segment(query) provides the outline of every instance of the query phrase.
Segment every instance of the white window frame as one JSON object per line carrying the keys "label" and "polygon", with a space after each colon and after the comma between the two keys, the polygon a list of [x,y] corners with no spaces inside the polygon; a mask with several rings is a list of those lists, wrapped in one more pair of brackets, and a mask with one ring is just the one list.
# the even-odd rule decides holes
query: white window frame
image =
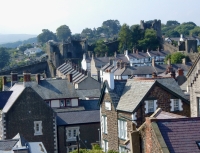
{"label": "white window frame", "polygon": [[126,140],[127,138],[127,121],[120,119],[118,119],[118,137],[121,139]]}
{"label": "white window frame", "polygon": [[126,147],[124,146],[119,146],[119,153],[126,153]]}
{"label": "white window frame", "polygon": [[102,148],[105,153],[107,153],[109,149],[108,148],[108,141],[107,140],[103,140],[102,143]]}
{"label": "white window frame", "polygon": [[107,128],[107,116],[103,115],[102,116],[101,125],[102,131],[105,135],[106,134],[108,133]]}
{"label": "white window frame", "polygon": [[[68,138],[66,140],[68,142],[68,141],[76,141],[76,136],[78,135],[78,137],[80,132],[79,132],[79,127],[66,127],[66,137]],[[75,131],[75,135],[74,135],[74,131]],[[69,133],[71,136],[69,136]],[[71,133],[71,134],[70,133]]]}
{"label": "white window frame", "polygon": [[107,110],[111,110],[111,103],[109,102],[105,102],[105,109]]}
{"label": "white window frame", "polygon": [[[170,99],[171,103],[170,104],[171,108],[170,111],[182,111],[183,109],[182,105],[184,104],[182,103],[181,99]],[[175,100],[178,100],[178,104],[179,108],[178,110],[174,108],[175,104]]]}
{"label": "white window frame", "polygon": [[[152,113],[156,111],[157,107],[157,100],[147,100],[145,102],[145,114],[150,113]],[[153,111],[149,111],[149,102],[152,102],[153,101],[153,108],[154,106]]]}
{"label": "white window frame", "polygon": [[43,135],[42,130],[42,121],[34,121],[34,135]]}

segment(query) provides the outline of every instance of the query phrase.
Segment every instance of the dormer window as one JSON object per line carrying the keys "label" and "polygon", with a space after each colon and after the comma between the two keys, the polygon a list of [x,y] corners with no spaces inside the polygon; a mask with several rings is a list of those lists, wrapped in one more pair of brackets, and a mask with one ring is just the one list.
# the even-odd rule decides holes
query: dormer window
{"label": "dormer window", "polygon": [[65,106],[64,101],[65,100],[60,100],[60,107],[64,107]]}

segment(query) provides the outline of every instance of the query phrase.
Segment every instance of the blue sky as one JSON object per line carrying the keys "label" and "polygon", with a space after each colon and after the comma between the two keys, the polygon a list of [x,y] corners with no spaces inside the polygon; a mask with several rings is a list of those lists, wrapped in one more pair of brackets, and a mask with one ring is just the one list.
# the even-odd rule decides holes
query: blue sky
{"label": "blue sky", "polygon": [[180,23],[185,22],[192,21],[199,25],[200,25],[200,0],[33,0],[1,0],[0,11],[0,34],[37,34],[41,33],[42,29],[48,29],[55,32],[58,27],[65,24],[69,26],[73,34],[76,33],[81,33],[82,29],[87,27],[92,28],[101,26],[102,22],[111,19],[115,19],[119,20],[121,24],[126,23],[129,25],[138,24],[140,23],[140,20],[147,20],[160,19],[164,24],[168,20],[176,20],[180,22]]}

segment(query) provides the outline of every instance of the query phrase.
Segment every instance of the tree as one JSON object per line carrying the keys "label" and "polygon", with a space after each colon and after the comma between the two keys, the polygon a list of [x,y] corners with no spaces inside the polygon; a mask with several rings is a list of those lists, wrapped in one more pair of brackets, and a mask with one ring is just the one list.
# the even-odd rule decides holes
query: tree
{"label": "tree", "polygon": [[197,25],[194,29],[190,30],[190,35],[193,36],[200,36],[200,27],[198,26]]}
{"label": "tree", "polygon": [[191,23],[190,25],[190,22],[187,23],[184,23],[178,26],[174,29],[175,31],[179,32],[179,34],[189,35],[189,31],[195,28],[195,25]]}
{"label": "tree", "polygon": [[172,64],[175,64],[182,63],[182,59],[187,57],[183,54],[179,52],[174,52],[176,53],[173,53],[169,55],[168,54],[165,58],[165,63],[167,63],[168,59],[170,59]]}
{"label": "tree", "polygon": [[104,31],[108,31],[109,35],[114,35],[118,34],[119,31],[121,27],[120,22],[117,20],[106,20],[108,21],[104,21],[102,24],[102,29],[103,27]]}
{"label": "tree", "polygon": [[6,66],[9,62],[10,56],[6,49],[7,48],[0,47],[0,69],[1,69]]}
{"label": "tree", "polygon": [[132,32],[127,24],[123,24],[119,32],[119,39],[118,37],[119,41],[119,48],[120,52],[122,52],[123,54],[124,50],[128,49],[132,50],[132,43],[133,45],[132,40]]}
{"label": "tree", "polygon": [[144,39],[137,41],[139,42],[138,45],[140,50],[148,50],[146,49],[156,50],[160,45],[159,39],[157,37],[156,31],[152,29],[147,29],[145,30]]}
{"label": "tree", "polygon": [[58,39],[60,40],[64,40],[71,36],[71,31],[67,25],[63,25],[59,27],[56,29],[56,34]]}
{"label": "tree", "polygon": [[171,30],[167,31],[165,34],[165,36],[170,37],[180,37],[180,35],[177,31]]}
{"label": "tree", "polygon": [[109,56],[111,54],[107,51],[109,51],[107,46],[105,44],[103,40],[99,40],[95,43],[95,47],[94,50],[95,54],[97,54],[101,56],[104,56],[106,52],[107,53],[108,53]]}
{"label": "tree", "polygon": [[93,30],[89,28],[86,28],[82,30],[81,35],[82,37],[91,38],[93,37]]}
{"label": "tree", "polygon": [[130,29],[132,32],[132,37],[133,47],[136,48],[138,47],[138,41],[144,38],[144,32],[141,28],[140,30],[140,26],[138,25],[132,25],[130,28]]}
{"label": "tree", "polygon": [[177,21],[175,20],[174,20],[169,20],[168,22],[167,20],[166,26],[176,26],[181,24]]}
{"label": "tree", "polygon": [[56,41],[57,40],[56,36],[53,32],[48,30],[49,29],[43,29],[41,35],[40,33],[37,37],[38,42],[45,43],[50,40],[52,40]]}

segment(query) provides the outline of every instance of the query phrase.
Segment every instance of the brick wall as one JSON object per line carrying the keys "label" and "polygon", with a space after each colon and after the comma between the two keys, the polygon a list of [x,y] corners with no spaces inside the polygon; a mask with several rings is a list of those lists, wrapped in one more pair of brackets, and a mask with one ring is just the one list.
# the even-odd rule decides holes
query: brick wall
{"label": "brick wall", "polygon": [[147,119],[145,123],[141,128],[139,131],[142,141],[142,152],[147,153],[162,153],[161,148],[157,139],[154,131],[151,124],[151,121]]}
{"label": "brick wall", "polygon": [[[20,133],[27,141],[32,142],[43,142],[44,145],[48,153],[54,153],[54,117],[54,113],[52,109],[48,106],[46,104],[43,100],[32,88],[28,87],[22,93],[18,98],[10,109],[5,115],[6,125],[5,124],[6,132],[6,139],[11,139],[18,133]],[[34,135],[34,121],[42,121],[42,135]]]}

